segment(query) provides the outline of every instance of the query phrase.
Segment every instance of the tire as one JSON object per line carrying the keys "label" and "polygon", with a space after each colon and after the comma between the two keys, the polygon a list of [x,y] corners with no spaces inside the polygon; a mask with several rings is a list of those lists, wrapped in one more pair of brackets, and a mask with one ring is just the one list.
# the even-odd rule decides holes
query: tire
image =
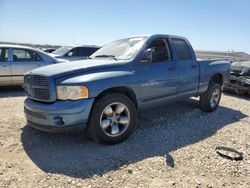
{"label": "tire", "polygon": [[[203,111],[208,112],[212,112],[216,110],[219,104],[221,97],[222,90],[222,86],[219,84],[214,82],[210,82],[209,86],[206,92],[200,96],[200,107]],[[214,100],[211,98],[215,97],[215,95],[218,91],[218,95],[217,93],[216,98],[214,98]]]}
{"label": "tire", "polygon": [[118,143],[125,140],[126,138],[130,136],[134,129],[136,125],[136,116],[137,114],[135,106],[131,99],[125,95],[117,93],[112,94],[108,94],[102,97],[96,101],[92,109],[90,117],[88,124],[88,132],[91,138],[98,142],[101,142],[109,144],[113,144]]}

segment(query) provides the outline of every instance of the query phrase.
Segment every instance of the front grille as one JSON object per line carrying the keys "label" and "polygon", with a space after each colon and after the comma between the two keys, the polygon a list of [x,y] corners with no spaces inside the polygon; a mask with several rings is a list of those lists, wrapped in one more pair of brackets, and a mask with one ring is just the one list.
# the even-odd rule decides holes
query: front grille
{"label": "front grille", "polygon": [[30,76],[31,82],[32,85],[45,86],[49,86],[49,82],[47,77],[41,76],[32,75]]}
{"label": "front grille", "polygon": [[31,93],[33,93],[33,97],[39,99],[45,100],[49,100],[50,98],[50,90],[45,88],[33,88],[33,92]]}
{"label": "front grille", "polygon": [[24,88],[27,93],[28,97],[32,98],[32,99],[46,102],[50,102],[51,100],[51,90],[49,82],[49,79],[46,77],[38,75],[25,75],[24,82]]}

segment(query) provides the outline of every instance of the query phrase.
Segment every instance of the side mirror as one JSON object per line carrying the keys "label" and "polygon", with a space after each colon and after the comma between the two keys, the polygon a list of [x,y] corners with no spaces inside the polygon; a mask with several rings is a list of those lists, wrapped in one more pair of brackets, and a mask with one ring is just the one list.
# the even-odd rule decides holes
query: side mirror
{"label": "side mirror", "polygon": [[153,59],[152,50],[151,48],[150,48],[146,50],[144,57],[141,61],[143,63],[151,63]]}

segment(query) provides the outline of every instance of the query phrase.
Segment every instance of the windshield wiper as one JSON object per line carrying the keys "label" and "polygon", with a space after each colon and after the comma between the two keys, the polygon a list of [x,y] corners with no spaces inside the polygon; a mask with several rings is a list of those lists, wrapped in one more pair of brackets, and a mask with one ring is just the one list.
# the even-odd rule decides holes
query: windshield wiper
{"label": "windshield wiper", "polygon": [[107,58],[111,58],[115,60],[117,60],[117,58],[113,55],[99,55],[95,56],[95,58],[102,57]]}

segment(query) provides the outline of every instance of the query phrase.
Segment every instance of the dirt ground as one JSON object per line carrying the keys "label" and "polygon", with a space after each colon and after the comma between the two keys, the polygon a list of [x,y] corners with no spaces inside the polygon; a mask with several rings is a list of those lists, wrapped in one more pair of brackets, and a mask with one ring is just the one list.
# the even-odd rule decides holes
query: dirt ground
{"label": "dirt ground", "polygon": [[[143,112],[138,114],[138,129],[125,142],[115,145],[103,145],[90,140],[84,132],[65,134],[50,134],[37,131],[27,127],[23,111],[24,93],[20,88],[0,88],[0,187],[130,187],[224,187],[250,187],[250,98],[227,94],[223,94],[221,103],[218,110],[210,114],[202,112],[198,107],[197,99],[192,99]],[[216,146],[226,146],[234,148],[243,153],[243,160],[237,161],[230,160],[220,157],[215,151]]]}

